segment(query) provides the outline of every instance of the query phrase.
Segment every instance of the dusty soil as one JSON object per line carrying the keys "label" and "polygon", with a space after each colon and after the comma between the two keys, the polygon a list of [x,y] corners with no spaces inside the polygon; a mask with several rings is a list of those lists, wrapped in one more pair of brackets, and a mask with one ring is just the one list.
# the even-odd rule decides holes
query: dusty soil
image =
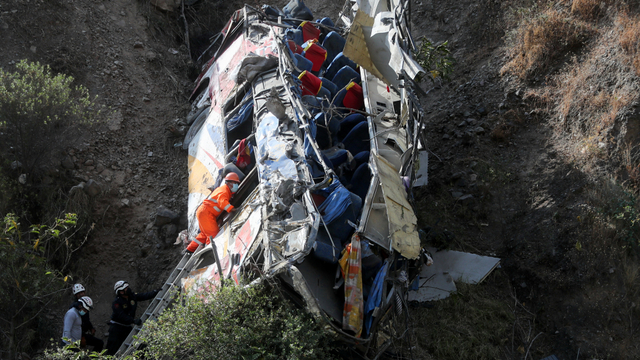
{"label": "dusty soil", "polygon": [[[413,0],[414,38],[425,35],[437,42],[448,40],[457,62],[451,83],[422,85],[429,94],[421,99],[429,122],[430,184],[416,193],[417,211],[423,227],[431,227],[431,244],[503,258],[502,267],[496,273],[508,281],[489,281],[485,286],[527,323],[504,344],[505,359],[522,359],[526,354],[536,359],[555,354],[560,359],[591,358],[639,358],[634,297],[627,296],[624,265],[608,234],[592,234],[593,224],[585,220],[590,215],[590,198],[599,185],[568,161],[542,117],[532,113],[518,92],[503,83],[498,72],[505,60],[502,50],[506,9],[494,0],[464,1]],[[84,283],[97,306],[91,317],[99,333],[106,333],[115,281],[126,278],[137,292],[158,288],[181,254],[172,244],[178,231],[186,227],[187,179],[186,152],[175,146],[182,139],[176,135],[188,110],[187,100],[197,69],[186,48],[180,11],[161,11],[146,1],[118,0],[88,2],[77,0],[4,0],[0,5],[0,66],[8,70],[19,60],[25,58],[50,65],[53,69],[73,76],[114,112],[108,121],[77,142],[68,144],[67,153],[72,158],[77,181],[98,180],[103,190],[93,207],[95,229],[79,255],[75,280]],[[187,9],[194,54],[231,12],[234,4],[203,1]],[[314,14],[337,14],[343,1],[307,1]],[[180,221],[159,227],[153,221],[160,205],[180,215]],[[430,358],[428,345],[419,344],[421,357]],[[60,325],[66,307],[52,316]],[[417,312],[435,311],[418,307]]]}

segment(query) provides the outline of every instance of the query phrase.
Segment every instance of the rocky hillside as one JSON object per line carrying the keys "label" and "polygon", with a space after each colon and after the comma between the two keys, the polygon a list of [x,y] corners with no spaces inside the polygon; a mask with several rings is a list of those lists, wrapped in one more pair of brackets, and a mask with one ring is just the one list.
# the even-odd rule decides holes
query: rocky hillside
{"label": "rocky hillside", "polygon": [[[416,193],[418,215],[430,245],[501,257],[503,266],[481,285],[462,289],[458,297],[414,309],[411,342],[404,347],[406,357],[444,359],[540,359],[554,354],[560,359],[590,358],[639,359],[637,315],[640,296],[635,197],[631,193],[638,180],[637,131],[638,76],[637,7],[610,0],[588,7],[590,1],[466,1],[412,0],[414,38],[425,36],[437,43],[448,40],[456,63],[450,82],[422,83],[427,95],[421,99],[429,121],[430,185]],[[22,58],[41,62],[72,76],[111,110],[108,121],[65,147],[48,165],[52,179],[58,171],[71,174],[76,184],[93,180],[97,185],[92,211],[95,228],[78,256],[74,281],[82,282],[97,304],[91,318],[100,332],[106,334],[114,281],[126,278],[135,290],[156,289],[181,255],[172,245],[179,230],[186,227],[187,178],[186,153],[179,147],[192,83],[198,72],[199,54],[239,2],[185,1],[186,6],[167,0],[117,0],[88,2],[77,0],[4,0],[0,5],[1,67],[9,69]],[[336,15],[343,2],[314,0],[306,2],[315,14]],[[48,315],[49,323],[61,326],[66,305]]]}

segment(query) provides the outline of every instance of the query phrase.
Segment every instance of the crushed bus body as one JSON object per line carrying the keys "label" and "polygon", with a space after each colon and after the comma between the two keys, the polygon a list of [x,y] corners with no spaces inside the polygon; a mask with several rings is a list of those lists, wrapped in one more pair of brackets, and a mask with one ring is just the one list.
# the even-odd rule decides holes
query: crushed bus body
{"label": "crushed bus body", "polygon": [[408,1],[348,1],[339,19],[315,18],[302,2],[293,0],[282,10],[269,6],[257,9],[247,5],[232,16],[213,46],[214,55],[197,80],[193,96],[192,124],[184,142],[189,161],[189,239],[193,239],[199,232],[195,211],[229,172],[237,173],[242,183],[231,201],[236,211],[220,216],[220,231],[210,244],[185,257],[168,282],[163,301],[151,305],[147,317],[156,318],[177,286],[184,292],[215,291],[223,279],[244,285],[276,278],[290,298],[316,316],[326,320],[345,341],[353,344],[364,358],[374,358],[405,332],[398,330],[400,315],[407,310],[407,291],[430,256],[421,247],[416,218],[410,200],[419,157],[422,170],[427,167],[425,154],[418,151],[424,146],[422,111],[414,91],[419,91],[412,80],[423,70],[412,58],[413,41],[410,34]]}

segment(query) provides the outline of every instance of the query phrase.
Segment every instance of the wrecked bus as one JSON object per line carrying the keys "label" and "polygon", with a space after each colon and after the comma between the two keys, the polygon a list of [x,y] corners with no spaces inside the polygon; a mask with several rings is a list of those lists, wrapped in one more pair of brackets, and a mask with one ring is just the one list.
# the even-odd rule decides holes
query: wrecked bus
{"label": "wrecked bus", "polygon": [[[414,91],[419,91],[413,80],[422,70],[411,56],[414,45],[410,32],[409,1],[347,1],[338,19],[316,18],[300,0],[293,0],[281,10],[267,5],[259,9],[248,5],[236,11],[210,48],[214,54],[197,80],[192,98],[191,127],[183,143],[188,152],[189,182],[189,240],[199,232],[195,211],[229,172],[236,172],[242,182],[231,202],[236,211],[220,217],[220,233],[206,246],[184,257],[142,319],[157,317],[178,288],[184,292],[214,291],[224,278],[245,285],[268,278],[277,279],[286,293],[309,312],[325,320],[365,358],[373,358],[387,349],[396,338],[404,335],[400,318],[406,310],[408,288],[430,256],[422,250],[410,194],[416,179],[417,160],[424,142],[422,111]],[[119,351],[120,356],[129,352],[137,328]],[[426,169],[427,156],[420,156],[420,168]]]}

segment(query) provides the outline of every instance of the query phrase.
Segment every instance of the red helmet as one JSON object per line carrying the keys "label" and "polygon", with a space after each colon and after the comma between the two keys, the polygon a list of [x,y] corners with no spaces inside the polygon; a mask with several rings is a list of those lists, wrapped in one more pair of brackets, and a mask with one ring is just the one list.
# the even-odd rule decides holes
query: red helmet
{"label": "red helmet", "polygon": [[233,172],[229,172],[225,177],[224,180],[227,181],[233,182],[240,183],[240,180],[237,174]]}

